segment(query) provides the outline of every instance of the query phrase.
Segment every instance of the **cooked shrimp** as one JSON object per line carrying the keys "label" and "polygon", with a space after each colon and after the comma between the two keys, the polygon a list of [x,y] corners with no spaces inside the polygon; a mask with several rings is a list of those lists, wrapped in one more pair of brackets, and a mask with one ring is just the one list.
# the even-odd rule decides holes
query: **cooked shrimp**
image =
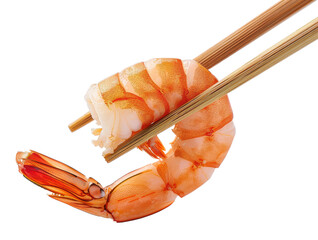
{"label": "cooked shrimp", "polygon": [[[159,160],[125,175],[110,185],[104,187],[92,178],[87,178],[82,174],[64,164],[34,151],[26,152],[19,152],[16,159],[21,173],[28,179],[53,193],[51,197],[74,207],[95,215],[113,219],[118,222],[127,221],[144,217],[157,212],[167,207],[173,203],[177,196],[183,197],[198,188],[210,178],[215,168],[219,167],[228,152],[235,134],[235,129],[232,120],[233,116],[227,95],[207,107],[176,124],[173,130],[177,137],[171,144],[171,148],[167,153],[158,137],[154,137],[145,143],[140,148]],[[94,144],[106,148],[104,154],[111,153],[119,144],[171,111],[202,92],[209,87],[217,82],[216,78],[207,70],[193,60],[182,61],[177,59],[154,59],[147,62],[137,64],[91,87],[86,96],[87,103],[93,117],[102,128],[93,130],[94,135],[99,135]]]}

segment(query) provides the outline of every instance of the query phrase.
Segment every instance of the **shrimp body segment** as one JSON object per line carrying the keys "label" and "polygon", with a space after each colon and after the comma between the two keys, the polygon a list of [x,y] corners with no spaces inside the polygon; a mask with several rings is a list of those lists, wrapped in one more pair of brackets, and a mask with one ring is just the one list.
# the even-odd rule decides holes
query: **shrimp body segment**
{"label": "shrimp body segment", "polygon": [[[223,161],[232,143],[235,133],[232,110],[227,95],[176,124],[173,130],[176,136],[168,153],[157,136],[138,147],[159,160],[127,174],[108,186],[104,187],[92,178],[86,178],[83,174],[64,164],[34,151],[18,153],[16,159],[21,173],[31,181],[52,192],[51,197],[74,207],[95,215],[113,219],[118,222],[133,220],[153,214],[171,205],[175,200],[177,196],[183,197],[195,190],[207,181]],[[117,146],[136,133],[196,96],[217,82],[216,78],[206,69],[193,60],[182,61],[178,59],[153,59],[143,63],[139,63],[92,86],[87,93],[85,97],[92,115],[101,128],[93,130],[93,134],[98,136],[95,145],[105,148],[104,155],[112,153]]]}

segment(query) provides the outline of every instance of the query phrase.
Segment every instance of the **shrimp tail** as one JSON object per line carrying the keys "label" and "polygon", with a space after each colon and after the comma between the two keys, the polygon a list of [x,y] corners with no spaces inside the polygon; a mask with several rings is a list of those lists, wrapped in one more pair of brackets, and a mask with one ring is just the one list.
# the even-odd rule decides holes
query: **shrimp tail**
{"label": "shrimp tail", "polygon": [[39,186],[51,192],[50,197],[54,199],[91,214],[104,217],[111,217],[104,207],[106,203],[106,195],[105,191],[99,183],[92,178],[87,178],[81,173],[70,167],[65,164],[34,151],[28,152],[18,152],[16,156],[16,160],[19,168],[19,172],[24,175],[27,179]]}

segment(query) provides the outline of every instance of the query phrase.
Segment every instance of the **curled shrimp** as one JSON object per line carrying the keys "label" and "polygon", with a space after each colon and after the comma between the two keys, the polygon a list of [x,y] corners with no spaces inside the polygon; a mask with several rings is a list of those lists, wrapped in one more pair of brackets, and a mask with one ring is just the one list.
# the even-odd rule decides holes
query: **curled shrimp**
{"label": "curled shrimp", "polygon": [[[86,178],[83,174],[64,164],[34,151],[18,153],[16,159],[21,173],[32,182],[52,192],[50,197],[84,211],[95,215],[113,219],[118,222],[133,220],[153,214],[171,205],[178,196],[183,197],[195,190],[208,180],[214,171],[223,161],[232,143],[235,133],[232,110],[227,95],[210,105],[176,124],[173,130],[177,137],[171,144],[171,149],[166,153],[162,143],[158,137],[154,137],[139,147],[153,157],[159,160],[127,174],[108,186],[104,187],[98,182],[92,178]],[[143,63],[137,64],[96,84],[92,85],[85,97],[93,117],[102,128],[93,130],[93,134],[99,137],[93,144],[105,148],[104,155],[111,153],[118,145],[136,133],[199,94],[217,82],[216,78],[206,69],[193,60],[182,61],[178,59],[153,59]]]}

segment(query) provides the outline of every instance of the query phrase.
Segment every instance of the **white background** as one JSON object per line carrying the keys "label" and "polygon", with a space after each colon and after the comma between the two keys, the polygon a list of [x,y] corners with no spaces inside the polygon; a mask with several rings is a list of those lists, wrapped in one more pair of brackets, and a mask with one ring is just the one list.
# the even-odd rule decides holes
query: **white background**
{"label": "white background", "polygon": [[[178,199],[171,207],[154,215],[138,220],[120,224],[85,213],[53,200],[46,196],[46,191],[34,185],[19,174],[15,161],[15,152],[33,149],[66,163],[106,185],[128,172],[153,160],[145,154],[135,150],[111,164],[106,164],[101,155],[102,150],[91,145],[92,136],[89,130],[96,125],[92,124],[74,133],[69,132],[67,125],[88,110],[83,97],[89,86],[122,69],[135,63],[157,57],[177,57],[183,59],[192,59],[274,4],[277,0],[167,1],[31,1],[0,1],[0,41],[1,167],[0,210],[2,222],[0,234],[9,239],[118,239],[318,239],[318,207],[318,147],[317,143],[318,127],[317,97],[318,77],[317,66],[318,41],[314,43],[280,63],[230,94],[237,132],[233,145],[225,161],[208,182],[198,190],[182,199]],[[315,2],[245,48],[210,70],[220,79],[317,16],[318,6]],[[164,137],[173,137],[169,132]]]}

